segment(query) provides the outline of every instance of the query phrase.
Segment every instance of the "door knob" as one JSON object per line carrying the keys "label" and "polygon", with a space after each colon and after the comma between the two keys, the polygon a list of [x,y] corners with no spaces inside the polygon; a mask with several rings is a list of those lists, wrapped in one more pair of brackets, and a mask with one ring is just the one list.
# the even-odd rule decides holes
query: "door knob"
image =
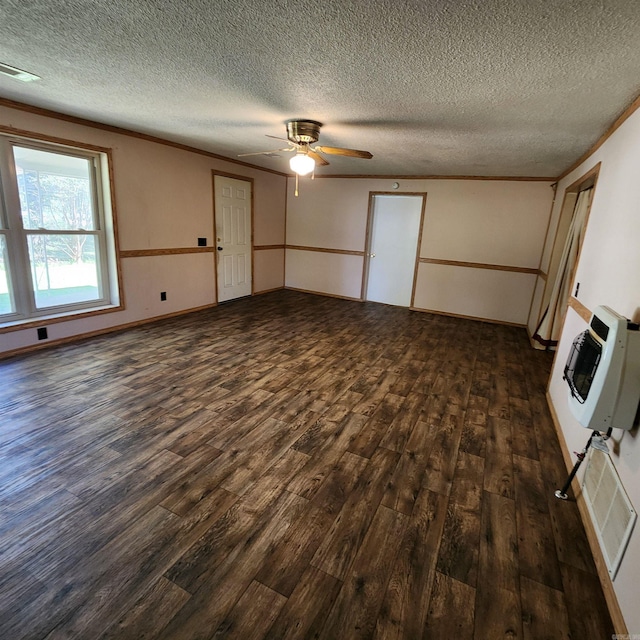
{"label": "door knob", "polygon": [[218,251],[222,251],[223,249],[223,247],[219,246],[217,248]]}
{"label": "door knob", "polygon": [[371,253],[370,256],[372,258],[376,257],[376,254],[375,253]]}

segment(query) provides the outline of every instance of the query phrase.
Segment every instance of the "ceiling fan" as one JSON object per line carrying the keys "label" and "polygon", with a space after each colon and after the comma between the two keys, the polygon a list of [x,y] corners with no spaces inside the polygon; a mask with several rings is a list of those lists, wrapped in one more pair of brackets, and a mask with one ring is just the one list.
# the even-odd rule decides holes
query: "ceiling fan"
{"label": "ceiling fan", "polygon": [[367,151],[327,146],[310,146],[317,143],[322,123],[311,120],[290,120],[286,122],[287,139],[269,135],[267,137],[288,142],[288,147],[272,150],[241,154],[237,157],[245,157],[259,155],[269,155],[281,152],[296,152],[290,160],[290,166],[296,175],[296,184],[295,195],[298,196],[298,176],[304,176],[314,171],[316,164],[323,166],[330,164],[321,154],[345,156],[358,158],[369,159],[373,157],[371,153]]}

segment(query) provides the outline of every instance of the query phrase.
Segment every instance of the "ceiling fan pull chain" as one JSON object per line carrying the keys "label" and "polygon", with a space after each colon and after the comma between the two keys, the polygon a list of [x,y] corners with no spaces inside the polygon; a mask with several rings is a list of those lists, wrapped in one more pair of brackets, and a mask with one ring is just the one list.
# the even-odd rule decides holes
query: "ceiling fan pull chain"
{"label": "ceiling fan pull chain", "polygon": [[294,195],[296,198],[299,194],[298,189],[298,181],[299,177],[297,173],[295,175],[295,188]]}

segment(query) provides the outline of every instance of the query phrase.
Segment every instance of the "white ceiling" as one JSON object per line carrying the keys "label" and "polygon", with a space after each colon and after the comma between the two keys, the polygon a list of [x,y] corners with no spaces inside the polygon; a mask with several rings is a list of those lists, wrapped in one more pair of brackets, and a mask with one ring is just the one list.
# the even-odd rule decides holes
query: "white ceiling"
{"label": "white ceiling", "polygon": [[[0,75],[0,97],[158,136],[226,156],[277,148],[280,144],[264,135],[284,136],[287,118],[308,118],[322,121],[321,144],[370,150],[373,160],[330,157],[331,165],[318,170],[318,174],[557,176],[582,155],[640,92],[640,0],[104,0],[0,0],[0,61],[42,76],[42,80],[26,84]],[[258,156],[251,163],[287,172],[287,153],[278,158]]]}

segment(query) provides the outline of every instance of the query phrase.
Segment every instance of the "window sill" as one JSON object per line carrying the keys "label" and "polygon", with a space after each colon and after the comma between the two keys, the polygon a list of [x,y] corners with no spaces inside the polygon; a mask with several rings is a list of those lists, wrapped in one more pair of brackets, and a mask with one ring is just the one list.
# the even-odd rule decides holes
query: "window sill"
{"label": "window sill", "polygon": [[124,305],[121,304],[117,305],[106,305],[99,307],[88,309],[63,312],[24,319],[0,323],[0,334],[48,325],[73,320],[78,320],[104,314],[124,310]]}

